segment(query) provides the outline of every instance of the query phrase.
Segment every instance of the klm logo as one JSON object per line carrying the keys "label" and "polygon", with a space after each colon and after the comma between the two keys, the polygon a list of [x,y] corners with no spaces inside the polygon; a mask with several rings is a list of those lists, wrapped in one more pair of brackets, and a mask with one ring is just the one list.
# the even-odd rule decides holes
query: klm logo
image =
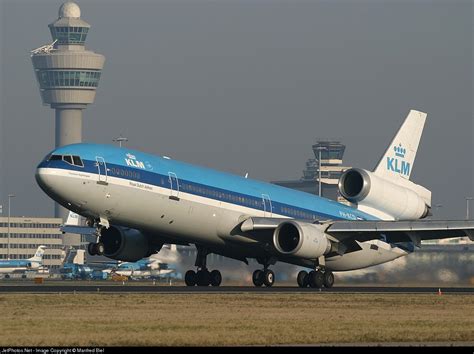
{"label": "klm logo", "polygon": [[406,149],[401,146],[403,145],[399,144],[399,146],[394,146],[395,157],[387,157],[387,168],[390,172],[391,171],[405,175],[405,176],[409,176],[410,172],[410,163],[409,163],[405,161],[404,160],[406,153]]}
{"label": "klm logo", "polygon": [[145,169],[145,166],[143,162],[137,160],[135,156],[129,153],[126,156],[125,161],[127,165],[133,167],[138,168]]}

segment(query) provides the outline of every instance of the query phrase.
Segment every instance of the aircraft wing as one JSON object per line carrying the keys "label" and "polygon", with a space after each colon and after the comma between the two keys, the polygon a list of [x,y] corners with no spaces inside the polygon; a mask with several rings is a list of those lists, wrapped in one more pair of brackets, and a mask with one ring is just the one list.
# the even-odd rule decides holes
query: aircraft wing
{"label": "aircraft wing", "polygon": [[418,245],[421,240],[429,240],[468,236],[472,240],[474,240],[474,220],[448,220],[444,221],[432,220],[417,220],[413,221],[336,221],[330,225],[326,231],[327,233],[340,240],[351,238],[362,241],[384,237],[393,242],[400,242],[411,241]]}
{"label": "aircraft wing", "polygon": [[[413,242],[418,246],[422,240],[442,239],[456,237],[463,237],[467,236],[474,241],[474,220],[452,220],[444,221],[438,220],[392,221],[353,221],[345,220],[343,221],[328,221],[322,223],[327,223],[328,227],[325,232],[338,241],[368,241],[368,240],[385,238],[391,242]],[[245,232],[251,231],[275,229],[282,222],[290,219],[270,218],[253,217],[244,221],[241,225],[241,230]]]}
{"label": "aircraft wing", "polygon": [[95,228],[86,226],[72,225],[66,225],[68,224],[60,226],[60,230],[63,234],[67,233],[72,234],[77,234],[84,235],[85,237],[85,241],[92,242],[96,242],[97,235],[97,231]]}
{"label": "aircraft wing", "polygon": [[91,227],[84,226],[68,225],[64,225],[60,227],[60,231],[64,233],[80,234],[85,235],[95,235],[96,231],[96,229]]}

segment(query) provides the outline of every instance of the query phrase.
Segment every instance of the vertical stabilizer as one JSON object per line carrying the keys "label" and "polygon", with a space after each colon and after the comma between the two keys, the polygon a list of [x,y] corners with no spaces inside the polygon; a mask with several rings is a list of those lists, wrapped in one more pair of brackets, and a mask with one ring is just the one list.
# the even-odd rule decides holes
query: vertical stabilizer
{"label": "vertical stabilizer", "polygon": [[386,179],[397,179],[401,177],[409,181],[424,126],[426,120],[427,114],[416,110],[411,110],[407,117],[374,170],[374,173]]}
{"label": "vertical stabilizer", "polygon": [[47,246],[39,246],[34,256],[28,259],[31,261],[38,262],[42,262],[43,257],[46,247]]}
{"label": "vertical stabilizer", "polygon": [[80,224],[80,216],[77,214],[71,211],[70,211],[68,215],[67,221],[66,221],[65,225],[70,225],[79,226]]}

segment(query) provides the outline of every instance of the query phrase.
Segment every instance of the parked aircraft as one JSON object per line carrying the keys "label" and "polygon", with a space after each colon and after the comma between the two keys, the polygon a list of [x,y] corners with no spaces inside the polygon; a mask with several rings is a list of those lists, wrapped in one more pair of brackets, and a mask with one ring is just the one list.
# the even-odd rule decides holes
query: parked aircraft
{"label": "parked aircraft", "polygon": [[39,270],[43,265],[43,257],[46,247],[42,245],[37,248],[34,256],[30,258],[26,259],[8,260],[0,260],[0,273],[6,273],[5,278],[9,278],[9,275],[13,273],[24,273],[27,271],[35,270]]}
{"label": "parked aircraft", "polygon": [[67,252],[64,262],[60,270],[61,278],[69,280],[104,280],[108,278],[108,273],[100,269],[84,264],[84,258],[85,250],[70,248]]}
{"label": "parked aircraft", "polygon": [[169,263],[171,262],[176,263],[178,259],[178,253],[177,255],[176,245],[172,245],[171,248],[163,247],[158,254],[155,254],[149,257],[133,262],[120,262],[113,268],[109,269],[112,274],[116,274],[133,278],[156,278],[169,276],[177,270],[170,268]]}
{"label": "parked aircraft", "polygon": [[207,254],[213,253],[247,262],[248,257],[255,259],[264,267],[253,272],[253,283],[257,286],[273,286],[274,274],[270,267],[277,262],[284,262],[308,268],[311,272],[301,271],[297,277],[298,286],[319,288],[333,286],[334,278],[333,271],[355,270],[387,262],[410,253],[424,240],[468,236],[473,239],[474,220],[454,221],[422,220],[431,213],[431,191],[409,180],[427,114],[412,109],[373,171],[356,168],[346,169],[339,181],[339,191],[353,206],[346,205],[313,195],[258,181],[124,148],[98,144],[74,144],[58,148],[46,156],[37,168],[36,177],[39,186],[53,199],[65,207],[87,218],[89,225],[94,225],[97,241],[89,245],[90,254],[102,254],[114,259],[134,262],[159,251],[164,244],[194,244],[198,250],[195,265],[198,271],[190,270],[185,275],[186,285],[219,286],[222,278],[218,270],[208,271],[206,264]]}

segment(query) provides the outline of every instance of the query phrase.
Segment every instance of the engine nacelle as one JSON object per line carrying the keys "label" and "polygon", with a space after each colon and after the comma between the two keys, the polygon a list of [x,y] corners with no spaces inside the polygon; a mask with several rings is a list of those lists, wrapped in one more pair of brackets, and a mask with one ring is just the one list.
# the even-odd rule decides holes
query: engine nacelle
{"label": "engine nacelle", "polygon": [[331,243],[326,237],[323,226],[290,220],[281,223],[275,230],[273,236],[273,245],[280,254],[307,259],[315,259],[328,253],[331,248]]}
{"label": "engine nacelle", "polygon": [[115,226],[110,226],[108,229],[104,228],[101,232],[101,241],[103,242],[105,251],[104,255],[110,258],[123,261],[135,262],[148,256],[150,251],[149,241],[147,237],[137,230],[133,229]]}
{"label": "engine nacelle", "polygon": [[374,209],[394,218],[396,220],[412,220],[426,217],[429,213],[431,201],[431,193],[426,189],[407,180],[400,179],[400,184],[396,184],[380,177],[371,172],[361,169],[353,168],[345,171],[341,176],[338,185],[340,194],[346,199],[351,202]]}

